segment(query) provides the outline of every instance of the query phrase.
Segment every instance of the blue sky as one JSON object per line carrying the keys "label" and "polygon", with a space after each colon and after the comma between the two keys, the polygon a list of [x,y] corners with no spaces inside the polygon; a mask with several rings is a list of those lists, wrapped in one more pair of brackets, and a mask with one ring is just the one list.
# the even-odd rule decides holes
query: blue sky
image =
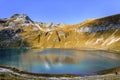
{"label": "blue sky", "polygon": [[58,22],[70,24],[75,24],[83,21],[90,18],[97,18],[101,17],[115,14],[119,14],[120,12],[120,0],[0,0],[0,18],[9,17],[14,14],[16,13],[20,13],[20,14],[24,13],[31,17],[32,20],[46,22]]}

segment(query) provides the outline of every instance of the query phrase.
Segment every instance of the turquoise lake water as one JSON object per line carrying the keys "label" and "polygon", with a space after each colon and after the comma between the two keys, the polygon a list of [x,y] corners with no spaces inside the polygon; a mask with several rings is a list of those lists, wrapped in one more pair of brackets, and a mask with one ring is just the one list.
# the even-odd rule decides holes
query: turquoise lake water
{"label": "turquoise lake water", "polygon": [[10,66],[15,67],[19,69],[34,73],[39,73],[56,74],[69,74],[86,75],[95,75],[97,71],[99,71],[112,68],[119,67],[120,65],[120,55],[112,52],[97,50],[83,50],[65,49],[48,49],[41,51],[37,49],[0,49],[0,65],[6,66]]}

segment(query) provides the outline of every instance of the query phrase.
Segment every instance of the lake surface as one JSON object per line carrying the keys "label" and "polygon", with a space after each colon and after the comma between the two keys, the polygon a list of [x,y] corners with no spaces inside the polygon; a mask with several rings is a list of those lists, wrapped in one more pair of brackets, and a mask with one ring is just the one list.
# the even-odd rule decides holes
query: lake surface
{"label": "lake surface", "polygon": [[113,68],[120,66],[120,55],[115,53],[104,51],[94,50],[96,51],[83,50],[65,49],[48,49],[41,51],[37,49],[2,49],[0,51],[0,65],[9,66],[15,67],[20,69],[23,70],[34,73],[40,73],[57,74],[69,74],[86,75],[95,75],[97,71]]}

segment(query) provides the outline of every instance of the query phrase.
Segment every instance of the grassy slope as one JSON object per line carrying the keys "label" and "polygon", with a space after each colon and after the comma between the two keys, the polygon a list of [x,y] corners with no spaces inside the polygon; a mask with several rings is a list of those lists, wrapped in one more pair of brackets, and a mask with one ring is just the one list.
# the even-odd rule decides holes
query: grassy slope
{"label": "grassy slope", "polygon": [[[40,49],[49,48],[70,48],[87,49],[101,49],[116,50],[120,50],[120,40],[117,41],[109,45],[107,45],[112,39],[116,38],[118,39],[120,35],[120,30],[117,30],[119,31],[114,30],[102,31],[94,33],[87,33],[89,32],[82,33],[78,32],[81,27],[85,26],[89,27],[100,26],[105,25],[107,28],[107,25],[110,25],[111,23],[115,25],[116,23],[117,25],[120,17],[120,15],[112,15],[114,16],[109,16],[104,18],[96,19],[91,19],[79,24],[71,25],[63,25],[60,27],[54,28],[50,31],[47,31],[44,24],[40,25],[43,30],[34,30],[32,29],[36,27],[35,26],[30,24],[29,26],[18,26],[13,29],[14,30],[21,29],[25,30],[22,32],[17,34],[20,36],[20,39],[9,43],[9,45],[0,46],[0,48],[20,47],[25,47],[42,48]],[[14,20],[15,19],[11,19],[4,24],[4,25],[8,25],[10,21]],[[4,41],[2,40],[8,40],[6,39],[0,38],[0,42]],[[115,31],[117,32],[114,35],[114,36],[115,37],[111,36]],[[103,22],[107,21],[108,23],[106,24]],[[21,22],[17,22],[16,24],[20,23]],[[10,39],[12,38],[11,36]],[[100,39],[102,40],[99,40]]]}
{"label": "grassy slope", "polygon": [[[74,31],[75,27],[72,27],[72,30],[65,27],[64,26],[64,30],[63,28],[54,30],[50,32],[36,31],[28,31],[21,33],[20,32],[20,36],[24,38],[24,41],[28,43],[29,45],[30,46],[38,48],[71,48],[86,49],[84,48],[89,49],[104,49],[115,50],[119,50],[120,48],[119,43],[120,45],[120,41],[118,41],[110,45],[102,45],[104,42],[106,40],[111,37],[111,36],[114,32],[116,30],[112,30],[102,33],[104,32],[90,33],[79,33]],[[120,31],[118,30],[115,34],[114,38],[115,37],[119,38]],[[103,40],[99,41],[100,42],[95,43],[97,39],[101,38],[102,36]],[[62,36],[61,34],[61,37],[58,33],[61,31],[64,35]],[[27,36],[29,37],[26,37]]]}

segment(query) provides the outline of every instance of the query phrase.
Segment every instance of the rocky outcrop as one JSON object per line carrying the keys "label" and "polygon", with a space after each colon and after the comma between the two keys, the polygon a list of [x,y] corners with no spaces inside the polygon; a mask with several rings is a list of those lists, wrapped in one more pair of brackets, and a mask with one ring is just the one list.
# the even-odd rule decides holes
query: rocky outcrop
{"label": "rocky outcrop", "polygon": [[[86,22],[86,21],[82,23],[83,24],[79,26],[82,26],[80,28],[80,32],[94,32],[92,33],[100,31],[105,31],[119,29],[120,27],[120,15],[119,14],[117,15],[109,16],[104,18],[96,19],[93,20],[93,19]],[[84,25],[84,23],[85,23],[85,24]]]}
{"label": "rocky outcrop", "polygon": [[105,49],[116,50],[120,50],[120,14],[106,17],[98,19],[90,19],[83,22],[79,24],[70,25],[66,24],[57,23],[51,23],[37,22],[33,21],[25,14],[15,14],[12,16],[13,17],[0,19],[0,48],[7,48],[22,47],[41,48],[69,48],[88,49]]}
{"label": "rocky outcrop", "polygon": [[33,21],[25,14],[13,14],[15,15],[11,16],[11,18],[15,18],[16,19],[13,21],[18,21],[22,20],[24,24],[25,23],[33,23]]}

